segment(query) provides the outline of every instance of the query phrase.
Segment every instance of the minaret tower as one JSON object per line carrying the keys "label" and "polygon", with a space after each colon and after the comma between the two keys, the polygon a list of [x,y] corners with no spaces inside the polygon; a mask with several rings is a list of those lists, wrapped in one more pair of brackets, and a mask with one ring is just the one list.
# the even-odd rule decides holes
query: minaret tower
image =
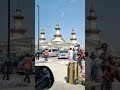
{"label": "minaret tower", "polygon": [[15,26],[12,30],[11,28],[11,38],[20,38],[24,36],[22,35],[26,33],[26,30],[22,28],[22,20],[24,19],[24,15],[23,17],[21,13],[22,11],[20,7],[20,0],[18,0],[17,8],[16,11],[16,15],[14,16],[13,17],[15,21]]}
{"label": "minaret tower", "polygon": [[53,39],[50,41],[55,42],[65,42],[64,38],[63,40],[61,33],[60,35],[60,27],[58,21],[55,28],[56,32],[56,34],[55,34]]}
{"label": "minaret tower", "polygon": [[76,35],[74,28],[73,28],[72,32],[71,35],[72,33],[72,38],[70,39],[71,41],[71,43],[76,44],[77,44],[77,40]]}
{"label": "minaret tower", "polygon": [[101,32],[98,28],[97,30],[96,19],[97,21],[97,16],[95,14],[94,5],[93,0],[91,0],[91,7],[89,12],[90,14],[91,15],[87,16],[88,24],[87,30],[85,31],[86,35],[87,38],[92,39],[98,40],[100,38],[98,37],[100,32]]}
{"label": "minaret tower", "polygon": [[43,28],[40,34],[40,40],[39,38],[40,42],[41,43],[46,41],[44,29]]}
{"label": "minaret tower", "polygon": [[53,36],[57,37],[55,36],[60,37],[61,37],[60,32],[60,27],[58,22],[58,20],[55,28],[56,32],[56,35]]}

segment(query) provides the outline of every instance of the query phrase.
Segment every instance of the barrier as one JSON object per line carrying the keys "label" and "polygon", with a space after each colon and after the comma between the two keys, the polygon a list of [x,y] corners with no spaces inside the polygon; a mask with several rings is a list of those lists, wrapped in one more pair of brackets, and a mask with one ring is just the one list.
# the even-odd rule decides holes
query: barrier
{"label": "barrier", "polygon": [[70,62],[68,66],[67,77],[68,75],[68,83],[72,84],[76,84],[76,81],[79,80],[80,80],[80,67],[78,62]]}

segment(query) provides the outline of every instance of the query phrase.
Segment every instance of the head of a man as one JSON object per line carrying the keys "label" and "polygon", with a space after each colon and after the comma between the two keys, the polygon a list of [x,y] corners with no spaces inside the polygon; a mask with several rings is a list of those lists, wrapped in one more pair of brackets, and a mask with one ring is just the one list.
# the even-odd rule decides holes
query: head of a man
{"label": "head of a man", "polygon": [[105,51],[107,50],[108,46],[106,43],[103,43],[100,48]]}

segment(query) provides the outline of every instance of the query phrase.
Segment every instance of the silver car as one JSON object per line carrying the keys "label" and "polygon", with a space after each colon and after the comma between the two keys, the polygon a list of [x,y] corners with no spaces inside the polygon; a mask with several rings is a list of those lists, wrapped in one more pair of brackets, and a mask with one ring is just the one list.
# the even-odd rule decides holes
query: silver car
{"label": "silver car", "polygon": [[60,51],[58,55],[58,59],[65,58],[69,59],[68,58],[68,51]]}

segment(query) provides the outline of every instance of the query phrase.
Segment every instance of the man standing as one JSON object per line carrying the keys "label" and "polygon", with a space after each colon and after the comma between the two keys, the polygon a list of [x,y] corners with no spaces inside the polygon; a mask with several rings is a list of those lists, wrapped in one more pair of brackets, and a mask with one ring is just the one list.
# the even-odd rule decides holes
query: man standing
{"label": "man standing", "polygon": [[24,59],[23,68],[25,71],[26,77],[25,75],[24,82],[26,81],[27,78],[27,82],[30,83],[31,81],[30,82],[30,77],[29,76],[32,70],[32,60],[29,56],[29,54],[26,54],[25,59],[24,57],[23,61]]}
{"label": "man standing", "polygon": [[69,60],[73,60],[73,51],[71,47],[68,53],[69,59]]}
{"label": "man standing", "polygon": [[4,69],[4,74],[3,72],[4,76],[3,74],[3,79],[4,81],[6,77],[6,81],[7,79],[8,81],[10,76],[9,75],[11,71],[11,64],[8,58],[7,58],[4,64],[3,71]]}
{"label": "man standing", "polygon": [[48,61],[48,52],[47,48],[44,52],[45,60],[46,61]]}

